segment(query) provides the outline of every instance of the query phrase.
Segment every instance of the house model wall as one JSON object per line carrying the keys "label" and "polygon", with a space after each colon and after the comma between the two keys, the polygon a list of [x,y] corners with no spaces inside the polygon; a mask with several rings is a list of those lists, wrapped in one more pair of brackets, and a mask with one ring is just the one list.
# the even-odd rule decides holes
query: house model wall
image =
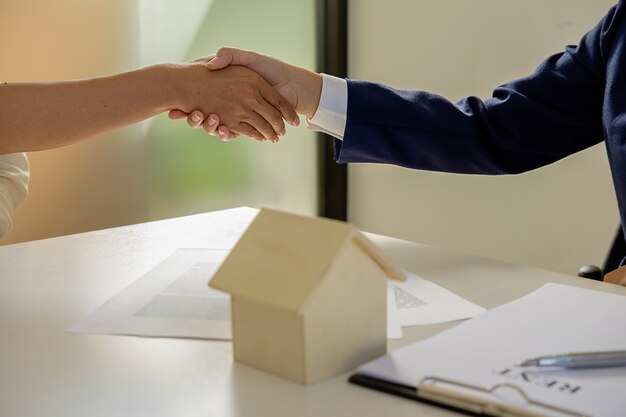
{"label": "house model wall", "polygon": [[402,275],[385,258],[356,228],[345,223],[325,219],[309,218],[265,209],[260,212],[211,281],[210,286],[231,293],[234,355],[236,361],[305,384],[312,383],[349,370],[386,352],[386,278],[402,279]]}

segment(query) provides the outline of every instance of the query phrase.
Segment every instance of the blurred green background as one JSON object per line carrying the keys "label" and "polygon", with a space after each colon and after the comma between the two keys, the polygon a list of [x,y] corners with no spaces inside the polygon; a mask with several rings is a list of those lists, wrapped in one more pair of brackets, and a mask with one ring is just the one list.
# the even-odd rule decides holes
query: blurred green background
{"label": "blurred green background", "polygon": [[[151,214],[156,217],[168,217],[184,211],[201,211],[240,205],[270,206],[314,214],[316,205],[316,178],[314,133],[303,129],[291,129],[279,144],[257,143],[245,138],[229,143],[222,143],[199,131],[190,130],[184,122],[173,123],[162,116],[153,121],[147,134],[150,139],[148,151],[151,183]],[[312,0],[299,1],[277,0],[262,1],[236,0],[219,0],[201,2],[189,11],[207,9],[204,14],[176,15],[177,3],[143,0],[140,8],[141,30],[140,39],[149,38],[149,42],[141,42],[143,65],[170,60],[175,57],[163,57],[162,46],[167,45],[168,55],[183,54],[180,59],[187,61],[212,53],[224,45],[258,51],[307,68],[316,68],[316,2]],[[172,27],[172,19],[181,19],[174,26],[197,25],[197,31],[187,39],[172,43],[172,31],[163,28]],[[186,50],[176,50],[180,44],[186,44]],[[163,12],[172,7],[169,14]]]}
{"label": "blurred green background", "polygon": [[[14,229],[0,245],[239,206],[269,207],[313,215],[317,206],[316,135],[304,127],[290,128],[278,144],[257,143],[245,137],[225,144],[199,130],[190,129],[184,121],[170,121],[165,114],[148,121],[61,149],[29,154],[32,176],[29,196],[16,215]],[[3,0],[0,4],[0,53],[3,57],[0,79],[6,81],[30,81],[86,78],[121,72],[156,63],[184,61],[211,54],[224,45],[259,51],[307,68],[317,69],[316,0],[92,0],[88,2],[81,0]]]}

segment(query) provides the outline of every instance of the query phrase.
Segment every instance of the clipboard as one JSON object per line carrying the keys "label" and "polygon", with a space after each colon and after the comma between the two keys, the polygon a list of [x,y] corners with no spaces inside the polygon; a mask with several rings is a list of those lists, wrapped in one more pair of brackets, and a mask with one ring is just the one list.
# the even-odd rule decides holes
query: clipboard
{"label": "clipboard", "polygon": [[522,389],[515,385],[508,383],[500,384],[489,388],[485,388],[448,379],[433,377],[426,377],[415,387],[391,382],[361,374],[355,373],[347,380],[353,384],[412,400],[446,409],[460,414],[472,416],[507,417],[547,417],[545,413],[533,411],[514,405],[486,400],[476,396],[460,393],[453,389],[437,386],[437,383],[444,383],[451,386],[469,389],[488,394],[505,387],[513,389],[519,393],[529,404],[557,413],[566,417],[592,417],[591,415],[562,407],[533,400],[526,395]]}
{"label": "clipboard", "polygon": [[620,350],[626,347],[626,333],[606,324],[614,322],[614,317],[626,317],[626,297],[619,295],[549,283],[526,296],[483,313],[450,329],[422,341],[395,350],[379,358],[360,366],[349,379],[350,383],[471,416],[516,417],[623,417],[626,409],[626,397],[622,392],[626,382],[626,367],[612,367],[588,369],[530,369],[518,365],[525,359],[552,354],[571,352]]}

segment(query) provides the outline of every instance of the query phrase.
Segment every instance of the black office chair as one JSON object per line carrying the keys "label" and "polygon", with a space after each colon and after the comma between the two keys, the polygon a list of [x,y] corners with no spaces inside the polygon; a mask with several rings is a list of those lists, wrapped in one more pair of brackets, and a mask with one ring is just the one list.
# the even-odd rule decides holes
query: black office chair
{"label": "black office chair", "polygon": [[622,227],[620,226],[617,231],[601,268],[594,265],[586,265],[580,268],[578,272],[578,276],[581,277],[602,281],[605,274],[619,268],[622,261],[626,256],[626,241],[624,237],[624,233]]}

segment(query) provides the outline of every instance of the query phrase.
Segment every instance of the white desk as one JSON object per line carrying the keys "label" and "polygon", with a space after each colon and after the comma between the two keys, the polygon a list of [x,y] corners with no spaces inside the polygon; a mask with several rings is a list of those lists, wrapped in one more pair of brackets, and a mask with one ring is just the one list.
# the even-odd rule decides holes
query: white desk
{"label": "white desk", "polygon": [[[247,208],[229,210],[0,247],[0,416],[15,417],[63,416],[70,417],[250,416],[255,417],[308,416],[313,417],[454,416],[446,411],[348,384],[347,374],[306,388],[233,362],[230,342],[67,334],[65,330],[150,269],[179,247],[231,248],[257,211]],[[478,304],[489,308],[519,297],[550,281],[626,294],[626,289],[551,272],[447,251],[376,235],[368,235],[398,264],[459,294]],[[390,343],[389,349],[427,337],[450,326],[446,324],[405,329],[404,341]]]}

